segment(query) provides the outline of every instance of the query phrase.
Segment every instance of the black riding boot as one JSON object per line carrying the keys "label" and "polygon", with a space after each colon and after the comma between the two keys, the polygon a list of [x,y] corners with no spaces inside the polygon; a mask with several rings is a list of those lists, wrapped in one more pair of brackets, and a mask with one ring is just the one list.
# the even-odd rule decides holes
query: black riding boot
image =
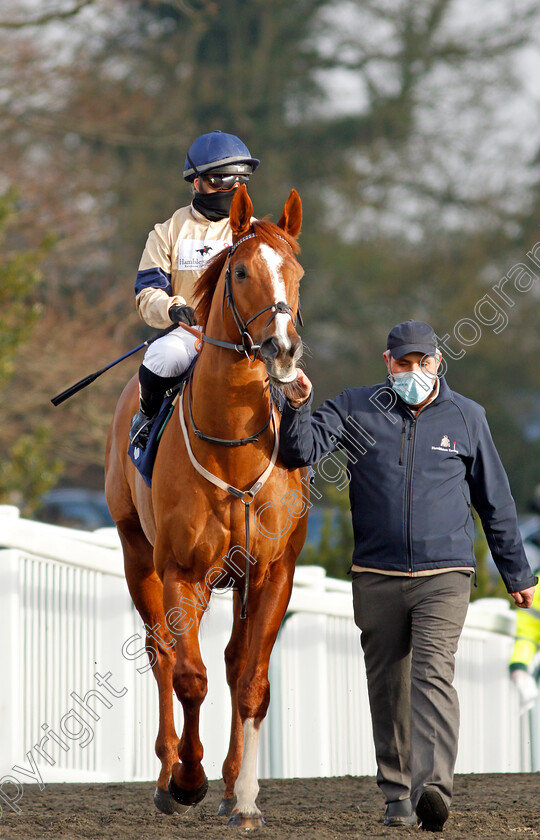
{"label": "black riding boot", "polygon": [[133,417],[129,433],[129,438],[132,444],[142,450],[146,448],[152,425],[160,409],[166,391],[177,381],[178,377],[162,377],[154,373],[141,364],[139,371],[139,382],[140,404],[139,410]]}

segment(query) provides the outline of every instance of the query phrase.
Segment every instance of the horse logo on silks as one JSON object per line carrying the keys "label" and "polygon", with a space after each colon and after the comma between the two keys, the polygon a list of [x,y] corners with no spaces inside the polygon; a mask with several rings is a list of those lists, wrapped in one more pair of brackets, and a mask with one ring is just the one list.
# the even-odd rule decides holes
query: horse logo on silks
{"label": "horse logo on silks", "polygon": [[450,448],[450,440],[448,436],[444,435],[441,440],[440,446],[446,448]]}
{"label": "horse logo on silks", "polygon": [[213,249],[211,246],[205,245],[202,248],[198,249],[196,249],[197,253],[200,253],[202,257],[203,257],[210,253]]}

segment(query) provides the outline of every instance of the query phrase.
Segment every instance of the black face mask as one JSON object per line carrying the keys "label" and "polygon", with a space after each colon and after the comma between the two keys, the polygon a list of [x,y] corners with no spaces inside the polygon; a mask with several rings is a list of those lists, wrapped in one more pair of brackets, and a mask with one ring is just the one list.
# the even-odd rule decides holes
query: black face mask
{"label": "black face mask", "polygon": [[196,192],[192,200],[193,207],[210,221],[217,221],[228,217],[230,212],[231,205],[235,192],[234,188],[232,190],[224,192],[204,193]]}

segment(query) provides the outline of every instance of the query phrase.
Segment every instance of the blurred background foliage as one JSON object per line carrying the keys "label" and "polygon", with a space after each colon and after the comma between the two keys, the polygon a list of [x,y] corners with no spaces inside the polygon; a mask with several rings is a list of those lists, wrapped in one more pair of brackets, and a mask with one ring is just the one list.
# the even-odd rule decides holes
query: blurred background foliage
{"label": "blurred background foliage", "polygon": [[[539,4],[535,0],[465,3],[461,0],[251,0],[74,0],[11,4],[0,0],[0,229],[6,254],[1,265],[0,452],[5,463],[0,474],[0,499],[31,507],[37,497],[56,482],[100,488],[107,427],[123,384],[136,371],[141,359],[129,359],[59,409],[51,407],[49,397],[120,355],[150,333],[133,311],[133,282],[148,230],[191,199],[181,175],[186,149],[197,135],[217,128],[238,134],[262,162],[249,187],[257,215],[277,218],[291,187],[298,189],[304,203],[302,304],[308,353],[305,363],[319,402],[350,385],[377,382],[385,378],[381,355],[390,326],[409,317],[430,321],[458,359],[447,359],[450,386],[484,404],[520,510],[525,511],[540,472],[540,380],[538,315],[539,265],[526,256],[540,239],[539,124]],[[492,289],[519,262],[532,274],[531,288],[522,292],[510,278],[504,299]],[[501,312],[482,325],[474,307],[488,293]],[[34,474],[17,472],[16,463],[31,463]]]}
{"label": "blurred background foliage", "polygon": [[[17,236],[10,233],[16,228],[18,203],[15,190],[12,186],[0,198],[0,352],[0,394],[8,389],[8,385],[17,374],[17,360],[21,349],[27,345],[33,327],[40,316],[39,290],[44,278],[39,266],[53,245],[52,237],[45,237],[39,245],[31,250],[22,249],[16,245]],[[6,404],[4,411],[7,424],[2,433],[2,456],[0,460],[0,502],[11,502],[32,507],[46,490],[58,480],[63,467],[61,461],[54,456],[49,426],[41,420],[40,411],[35,411],[25,419],[23,432]]]}

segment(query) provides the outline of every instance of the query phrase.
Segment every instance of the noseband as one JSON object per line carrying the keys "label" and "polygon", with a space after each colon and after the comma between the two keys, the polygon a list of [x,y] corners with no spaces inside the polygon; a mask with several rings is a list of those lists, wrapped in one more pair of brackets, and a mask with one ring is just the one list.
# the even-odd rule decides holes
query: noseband
{"label": "noseband", "polygon": [[[224,294],[224,301],[230,309],[241,337],[241,343],[237,344],[213,338],[203,334],[203,341],[212,344],[234,350],[241,354],[245,354],[246,358],[253,362],[256,358],[261,345],[255,343],[248,329],[249,325],[265,312],[271,311],[271,314],[265,326],[266,329],[278,314],[287,314],[292,320],[292,307],[284,301],[275,302],[259,310],[245,322],[241,316],[235,301],[232,285],[230,266],[231,257],[240,244],[256,236],[256,232],[251,232],[238,240],[235,244],[228,249],[228,261],[225,273]],[[302,315],[298,304],[298,322],[303,326]],[[279,236],[281,240],[291,247],[289,242],[283,237]]]}

